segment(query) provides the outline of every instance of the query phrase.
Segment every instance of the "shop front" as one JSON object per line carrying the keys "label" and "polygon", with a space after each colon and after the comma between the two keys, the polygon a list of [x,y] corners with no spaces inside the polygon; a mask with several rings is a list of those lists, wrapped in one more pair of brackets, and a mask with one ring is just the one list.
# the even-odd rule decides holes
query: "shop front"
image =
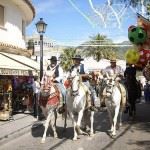
{"label": "shop front", "polygon": [[[10,58],[7,58],[7,61],[5,61],[5,66],[2,62],[0,65],[0,120],[9,120],[9,119],[14,113],[23,112],[32,112],[33,104],[33,94],[32,85],[35,76],[38,76],[38,70],[34,69],[33,67],[29,67],[29,65],[21,64],[23,63],[14,60]],[[4,60],[3,56],[0,55],[0,63],[2,59],[3,60]]]}

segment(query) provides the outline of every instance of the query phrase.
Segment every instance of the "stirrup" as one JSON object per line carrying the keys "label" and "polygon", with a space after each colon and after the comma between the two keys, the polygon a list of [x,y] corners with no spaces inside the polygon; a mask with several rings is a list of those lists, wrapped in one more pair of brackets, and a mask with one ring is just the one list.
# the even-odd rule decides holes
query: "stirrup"
{"label": "stirrup", "polygon": [[65,112],[65,110],[64,106],[62,106],[58,108],[58,113],[61,114]]}

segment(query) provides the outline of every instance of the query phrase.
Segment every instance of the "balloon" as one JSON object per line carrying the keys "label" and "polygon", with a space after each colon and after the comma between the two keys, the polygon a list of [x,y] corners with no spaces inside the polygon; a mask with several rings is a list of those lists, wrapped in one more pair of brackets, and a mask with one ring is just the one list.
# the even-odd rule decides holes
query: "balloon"
{"label": "balloon", "polygon": [[130,41],[131,42],[136,45],[137,44],[142,44],[146,41],[147,37],[146,31],[141,27],[137,27],[131,26],[130,28],[129,26],[128,33],[128,37]]}
{"label": "balloon", "polygon": [[129,32],[134,28],[136,28],[136,26],[132,25],[128,28],[128,32]]}
{"label": "balloon", "polygon": [[132,64],[136,64],[138,61],[140,56],[138,52],[137,51],[133,49],[129,49],[125,54],[125,58],[127,62],[127,63]]}
{"label": "balloon", "polygon": [[139,59],[139,63],[146,65],[148,61],[149,59],[150,61],[150,50],[147,50],[143,49],[139,51],[140,58]]}

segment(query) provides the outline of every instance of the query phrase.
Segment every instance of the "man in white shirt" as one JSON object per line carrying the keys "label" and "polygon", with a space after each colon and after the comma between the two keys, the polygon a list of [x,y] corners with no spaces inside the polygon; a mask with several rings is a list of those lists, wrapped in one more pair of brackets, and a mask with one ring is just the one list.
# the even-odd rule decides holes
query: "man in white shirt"
{"label": "man in white shirt", "polygon": [[[122,80],[124,76],[124,72],[122,68],[116,64],[116,58],[112,58],[111,60],[110,58],[110,66],[106,67],[104,70],[104,74],[109,77],[118,77],[118,83],[119,81],[118,88],[120,89],[122,96],[122,104],[125,105],[126,105],[126,91],[125,87],[122,83]],[[105,106],[104,98],[101,102],[102,107]],[[106,92],[104,88],[103,94],[104,96]]]}
{"label": "man in white shirt", "polygon": [[113,76],[118,75],[121,77],[125,76],[124,75],[124,72],[122,68],[121,67],[121,66],[116,65],[116,59],[114,58],[110,60],[110,66],[106,67],[104,70],[105,73],[108,73],[109,76]]}
{"label": "man in white shirt", "polygon": [[38,109],[39,105],[38,107],[39,103],[39,99],[40,93],[40,84],[38,80],[38,77],[34,77],[34,80],[32,86],[34,94],[34,117],[37,117],[37,120],[39,116],[38,112],[39,114]]}
{"label": "man in white shirt", "polygon": [[64,105],[65,107],[66,101],[66,90],[63,84],[63,80],[64,76],[63,70],[59,65],[58,63],[57,65],[57,58],[56,56],[52,56],[49,60],[50,60],[50,64],[47,68],[46,74],[49,75],[49,74],[53,76],[53,82],[55,83],[62,95],[63,105],[63,107],[60,107],[59,111],[58,109],[59,113],[63,113],[65,110]]}

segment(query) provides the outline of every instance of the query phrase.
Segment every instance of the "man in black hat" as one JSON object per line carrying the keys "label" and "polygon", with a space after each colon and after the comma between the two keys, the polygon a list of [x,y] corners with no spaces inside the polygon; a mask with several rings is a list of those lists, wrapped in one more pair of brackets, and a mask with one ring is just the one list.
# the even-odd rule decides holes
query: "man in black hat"
{"label": "man in black hat", "polygon": [[82,78],[82,82],[87,86],[90,91],[91,99],[91,103],[90,105],[88,101],[88,103],[90,110],[95,111],[97,111],[97,108],[95,107],[96,93],[95,89],[92,88],[92,86],[90,86],[89,81],[91,75],[89,75],[87,70],[84,65],[83,63],[82,65],[81,61],[85,60],[83,58],[82,59],[80,55],[76,55],[76,56],[72,58],[73,60],[74,65],[72,66],[70,71],[71,73],[74,69],[75,67],[79,73],[80,74]]}
{"label": "man in black hat", "polygon": [[59,65],[58,63],[57,65],[57,58],[56,56],[52,56],[49,60],[50,60],[50,64],[47,68],[47,74],[50,70],[51,74],[53,71],[53,82],[55,83],[62,95],[63,104],[62,107],[60,107],[58,111],[59,113],[63,113],[65,111],[64,107],[66,103],[66,90],[64,86],[63,85],[63,79],[64,77],[63,70]]}

